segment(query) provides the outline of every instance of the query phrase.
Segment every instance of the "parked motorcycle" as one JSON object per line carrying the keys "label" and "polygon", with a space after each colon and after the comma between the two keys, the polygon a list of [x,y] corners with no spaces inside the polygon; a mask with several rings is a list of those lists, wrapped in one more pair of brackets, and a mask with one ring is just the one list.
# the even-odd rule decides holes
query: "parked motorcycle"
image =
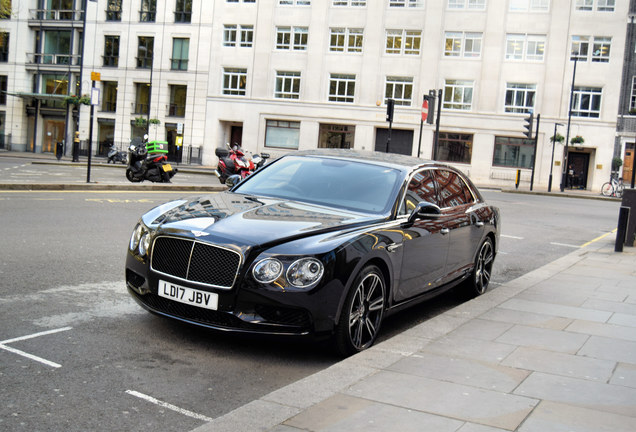
{"label": "parked motorcycle", "polygon": [[120,162],[123,164],[127,164],[128,158],[126,152],[122,151],[118,151],[113,143],[111,143],[107,155],[107,163],[114,163]]}
{"label": "parked motorcycle", "polygon": [[126,170],[126,177],[131,182],[140,182],[147,180],[154,182],[161,182],[170,183],[172,178],[178,170],[173,168],[167,161],[168,143],[164,141],[153,141],[147,142],[147,134],[142,142],[139,138],[132,140],[129,147],[128,162],[128,166]]}
{"label": "parked motorcycle", "polygon": [[235,144],[231,147],[228,143],[226,148],[219,147],[215,149],[215,153],[219,160],[217,167],[214,173],[222,184],[226,183],[227,178],[233,175],[238,175],[243,179],[259,168],[263,167],[266,163],[270,155],[266,153],[255,154],[249,159],[243,150],[239,145]]}

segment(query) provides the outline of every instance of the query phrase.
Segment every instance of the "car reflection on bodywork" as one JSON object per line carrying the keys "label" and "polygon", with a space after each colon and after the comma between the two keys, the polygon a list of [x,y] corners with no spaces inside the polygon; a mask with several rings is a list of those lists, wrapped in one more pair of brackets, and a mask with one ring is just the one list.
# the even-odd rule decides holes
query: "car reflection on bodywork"
{"label": "car reflection on bodywork", "polygon": [[225,331],[331,337],[343,356],[369,348],[376,339],[383,319],[389,314],[440,293],[461,283],[476,296],[487,290],[499,240],[499,210],[487,204],[470,180],[457,170],[444,164],[398,155],[348,150],[316,150],[285,155],[252,175],[227,192],[167,202],[142,216],[131,237],[126,262],[126,279],[129,293],[150,312],[204,327]]}

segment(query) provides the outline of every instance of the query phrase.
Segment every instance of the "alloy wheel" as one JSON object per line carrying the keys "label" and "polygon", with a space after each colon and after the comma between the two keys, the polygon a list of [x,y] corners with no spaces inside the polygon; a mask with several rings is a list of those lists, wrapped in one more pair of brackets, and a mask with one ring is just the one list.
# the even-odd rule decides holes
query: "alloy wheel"
{"label": "alloy wheel", "polygon": [[475,290],[478,295],[483,294],[487,289],[491,278],[493,262],[494,262],[494,252],[492,242],[489,238],[482,245],[479,252],[474,273],[474,281],[473,281]]}
{"label": "alloy wheel", "polygon": [[382,320],[384,309],[384,301],[385,295],[384,283],[380,275],[375,272],[370,272],[361,279],[354,292],[349,310],[348,324],[350,341],[354,348],[358,351],[365,349],[372,345],[377,335]]}

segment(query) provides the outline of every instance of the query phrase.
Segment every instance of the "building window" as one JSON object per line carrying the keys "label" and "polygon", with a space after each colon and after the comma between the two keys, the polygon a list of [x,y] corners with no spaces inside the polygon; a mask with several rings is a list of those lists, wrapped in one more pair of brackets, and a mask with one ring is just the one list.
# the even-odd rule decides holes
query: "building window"
{"label": "building window", "polygon": [[583,117],[600,118],[600,111],[602,91],[602,88],[584,87],[575,87],[573,92],[572,109],[572,116],[579,117]]}
{"label": "building window", "polygon": [[121,21],[122,5],[122,0],[108,0],[106,11],[106,21]]}
{"label": "building window", "polygon": [[148,69],[152,68],[153,61],[154,37],[139,37],[138,40],[137,67],[137,68],[141,68]]}
{"label": "building window", "polygon": [[506,60],[531,61],[543,61],[544,59],[545,46],[546,36],[542,35],[512,34],[506,34]]}
{"label": "building window", "polygon": [[279,0],[278,4],[281,5],[290,5],[303,6],[307,6],[311,4],[311,0]]}
{"label": "building window", "polygon": [[421,39],[421,31],[417,30],[386,30],[386,44],[385,53],[390,54],[420,55]]}
{"label": "building window", "polygon": [[266,120],[266,126],[265,147],[271,147],[289,149],[299,149],[300,122],[290,121],[270,120]]}
{"label": "building window", "polygon": [[102,103],[101,110],[104,112],[116,112],[117,103],[117,99],[118,83],[115,81],[102,81]]}
{"label": "building window", "polygon": [[140,22],[155,22],[156,18],[156,0],[141,0],[140,18]]}
{"label": "building window", "polygon": [[461,57],[481,57],[482,33],[449,32],[446,32],[444,56]]}
{"label": "building window", "polygon": [[134,114],[149,115],[150,88],[150,83],[135,83],[135,99]]}
{"label": "building window", "polygon": [[448,0],[448,9],[458,9],[479,10],[484,10],[485,8],[486,0]]}
{"label": "building window", "polygon": [[335,52],[362,52],[363,40],[363,29],[345,28],[330,28],[330,51]]}
{"label": "building window", "polygon": [[[67,65],[71,64],[71,31],[62,31],[48,30],[43,32],[44,36],[44,42],[42,48],[41,63],[50,64]],[[2,44],[0,41],[0,47]]]}
{"label": "building window", "polygon": [[116,67],[118,66],[119,50],[119,36],[105,36],[105,42],[103,60],[103,66]]}
{"label": "building window", "polygon": [[509,11],[514,12],[548,12],[550,0],[510,0],[509,7]]}
{"label": "building window", "polygon": [[308,34],[308,27],[277,27],[276,44],[276,49],[283,50],[307,50]]}
{"label": "building window", "polygon": [[[609,62],[609,58],[611,47],[611,37],[602,37],[596,36],[594,37],[573,35],[571,45],[571,60],[577,59],[578,61]],[[590,50],[590,45],[592,46],[592,50]]]}
{"label": "building window", "polygon": [[8,77],[5,75],[0,75],[0,105],[6,105],[6,93],[7,89]]}
{"label": "building window", "polygon": [[175,23],[191,23],[192,7],[192,0],[176,0],[175,11]]}
{"label": "building window", "polygon": [[632,112],[632,110],[636,110],[636,76],[632,76],[632,87],[631,94],[629,110],[630,108],[630,115]]}
{"label": "building window", "polygon": [[169,85],[170,97],[170,102],[169,107],[168,116],[181,117],[185,117],[185,113],[187,92],[187,85]]}
{"label": "building window", "polygon": [[237,25],[224,25],[223,44],[225,46],[231,47],[236,46],[237,34]]}
{"label": "building window", "polygon": [[0,32],[0,62],[8,62],[9,52],[9,42],[10,34],[7,32]]}
{"label": "building window", "polygon": [[424,0],[389,0],[389,7],[417,7],[415,8],[423,7]]}
{"label": "building window", "polygon": [[245,96],[246,94],[247,69],[231,68],[224,68],[223,77],[223,95],[234,95]]}
{"label": "building window", "polygon": [[328,100],[330,101],[352,103],[354,102],[355,90],[355,75],[339,74],[330,74],[329,95]]}
{"label": "building window", "polygon": [[189,50],[189,38],[173,38],[173,46],[171,62],[171,70],[188,70]]}
{"label": "building window", "polygon": [[349,125],[327,124],[320,124],[319,129],[319,137],[318,148],[339,148],[348,149],[353,148],[355,135],[355,126]]}
{"label": "building window", "polygon": [[472,109],[473,87],[474,83],[473,81],[458,80],[446,80],[445,85],[443,99],[443,108],[448,109],[468,111]]}
{"label": "building window", "polygon": [[536,91],[536,85],[532,84],[508,83],[507,84],[505,99],[505,112],[516,113],[529,113],[533,112],[534,106],[534,102]]}
{"label": "building window", "polygon": [[385,98],[384,103],[387,104],[388,99],[392,99],[395,101],[395,105],[406,106],[411,106],[412,101],[413,83],[413,77],[401,77],[389,76],[386,78],[385,93]]}
{"label": "building window", "polygon": [[437,159],[441,161],[453,162],[471,164],[473,136],[472,134],[465,134],[444,132],[440,132],[438,143],[437,155]]}
{"label": "building window", "polygon": [[301,72],[290,72],[278,71],[276,77],[276,83],[274,96],[275,98],[292,99],[299,99],[300,95],[300,90]]}
{"label": "building window", "polygon": [[[596,0],[596,11],[606,11],[613,12],[615,9],[615,0]],[[594,10],[594,6],[595,0],[576,0],[576,10],[581,11],[590,11]]]}
{"label": "building window", "polygon": [[332,2],[333,6],[344,6],[361,7],[366,6],[366,0],[333,0]]}
{"label": "building window", "polygon": [[[239,0],[226,0],[227,3],[239,3]],[[255,0],[242,0],[243,3],[255,3]]]}
{"label": "building window", "polygon": [[534,149],[534,140],[512,137],[505,137],[497,136],[495,139],[495,144],[493,156],[493,166],[500,166],[507,167],[531,169]]}
{"label": "building window", "polygon": [[242,47],[252,47],[253,43],[253,26],[251,25],[241,25],[240,28],[240,38],[241,36],[240,45]]}
{"label": "building window", "polygon": [[253,43],[253,25],[224,25],[223,46],[233,47],[237,46],[237,42],[239,37],[240,37],[239,47],[252,47]]}

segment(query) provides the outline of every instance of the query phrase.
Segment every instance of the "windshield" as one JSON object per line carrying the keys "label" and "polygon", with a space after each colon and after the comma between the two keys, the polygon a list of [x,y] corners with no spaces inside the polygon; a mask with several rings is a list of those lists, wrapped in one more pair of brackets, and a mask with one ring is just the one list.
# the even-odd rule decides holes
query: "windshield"
{"label": "windshield", "polygon": [[331,158],[287,156],[280,159],[238,185],[234,192],[238,193],[282,198],[314,203],[327,206],[344,208],[360,212],[381,214],[389,212],[393,204],[403,176],[399,170],[369,163]]}

